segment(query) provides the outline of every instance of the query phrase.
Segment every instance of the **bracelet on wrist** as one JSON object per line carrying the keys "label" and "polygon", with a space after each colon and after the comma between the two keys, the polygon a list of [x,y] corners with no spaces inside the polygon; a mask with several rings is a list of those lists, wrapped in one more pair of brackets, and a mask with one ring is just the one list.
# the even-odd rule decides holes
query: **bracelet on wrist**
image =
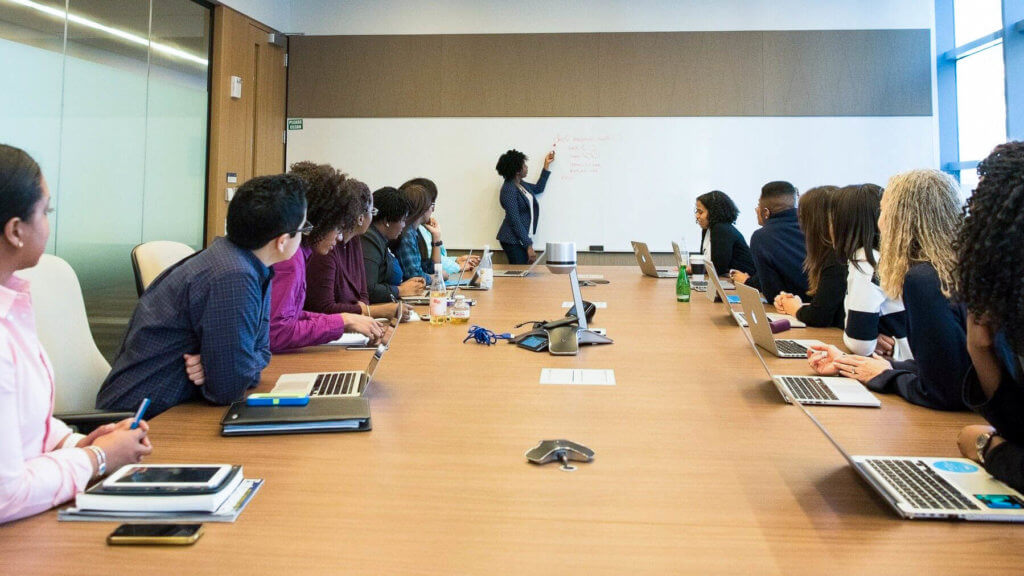
{"label": "bracelet on wrist", "polygon": [[97,463],[97,476],[102,476],[106,474],[107,460],[105,452],[100,448],[94,445],[90,445],[85,448],[90,451],[95,455]]}
{"label": "bracelet on wrist", "polygon": [[432,242],[432,246],[436,247],[440,247],[443,245],[443,241],[439,240],[437,241]]}

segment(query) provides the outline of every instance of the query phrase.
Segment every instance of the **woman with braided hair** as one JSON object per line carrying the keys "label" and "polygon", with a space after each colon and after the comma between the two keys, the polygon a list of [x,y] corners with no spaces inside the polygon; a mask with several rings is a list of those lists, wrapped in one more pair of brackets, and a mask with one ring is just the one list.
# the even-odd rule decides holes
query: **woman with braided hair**
{"label": "woman with braided hair", "polygon": [[372,209],[372,199],[365,185],[344,175],[329,165],[318,165],[311,162],[300,162],[292,165],[290,173],[298,176],[308,183],[306,222],[301,229],[303,235],[300,248],[291,259],[273,265],[275,275],[271,281],[270,348],[272,353],[328,343],[340,337],[345,332],[355,332],[366,335],[373,343],[383,337],[384,329],[372,317],[354,313],[324,314],[304,310],[306,295],[306,266],[313,252],[324,255],[332,251],[344,231],[356,228],[359,217]]}
{"label": "woman with braided hair", "polygon": [[982,464],[990,474],[1019,490],[1024,490],[1024,142],[1015,141],[1000,145],[978,166],[979,183],[965,210],[965,218],[957,246],[960,265],[956,272],[956,293],[968,309],[967,345],[973,364],[964,382],[964,399],[968,406],[983,416],[991,425],[966,426],[958,436],[958,445],[963,455]]}
{"label": "woman with braided hair", "polygon": [[962,306],[949,301],[957,260],[954,244],[962,222],[961,202],[957,183],[948,175],[935,170],[913,170],[891,177],[882,197],[878,222],[879,238],[879,255],[877,275],[883,295],[894,302],[902,302],[905,312],[907,353],[890,360],[876,353],[869,356],[844,354],[835,347],[812,346],[810,364],[819,374],[838,375],[855,379],[874,391],[896,393],[911,403],[938,410],[961,410],[965,408],[961,392],[962,382],[971,365],[966,345],[966,314]]}

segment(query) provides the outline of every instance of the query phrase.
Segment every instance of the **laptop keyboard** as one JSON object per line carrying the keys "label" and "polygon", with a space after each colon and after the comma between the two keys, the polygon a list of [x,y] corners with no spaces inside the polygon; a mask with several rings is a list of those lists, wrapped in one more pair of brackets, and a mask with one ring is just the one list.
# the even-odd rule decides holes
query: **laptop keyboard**
{"label": "laptop keyboard", "polygon": [[796,399],[800,401],[827,400],[838,400],[838,398],[834,393],[820,378],[802,377],[784,377],[782,379]]}
{"label": "laptop keyboard", "polygon": [[699,292],[706,292],[708,288],[708,284],[706,280],[693,280],[691,283],[692,290]]}
{"label": "laptop keyboard", "polygon": [[977,510],[981,508],[962,494],[924,462],[901,459],[869,459],[864,462],[888,482],[908,502],[915,507],[929,509],[964,510]]}
{"label": "laptop keyboard", "polygon": [[327,373],[318,375],[312,388],[309,394],[311,396],[328,396],[351,395],[355,394],[358,388],[361,374],[352,372],[342,372],[338,373]]}
{"label": "laptop keyboard", "polygon": [[807,348],[791,340],[776,340],[775,344],[778,350],[782,354],[797,356],[806,356],[807,352]]}

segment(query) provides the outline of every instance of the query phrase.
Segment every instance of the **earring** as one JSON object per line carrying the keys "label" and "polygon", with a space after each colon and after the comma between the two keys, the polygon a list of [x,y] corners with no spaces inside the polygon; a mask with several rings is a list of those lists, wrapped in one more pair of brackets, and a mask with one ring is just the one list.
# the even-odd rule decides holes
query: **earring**
{"label": "earring", "polygon": [[20,241],[18,243],[18,247],[21,248],[24,246],[24,243]]}

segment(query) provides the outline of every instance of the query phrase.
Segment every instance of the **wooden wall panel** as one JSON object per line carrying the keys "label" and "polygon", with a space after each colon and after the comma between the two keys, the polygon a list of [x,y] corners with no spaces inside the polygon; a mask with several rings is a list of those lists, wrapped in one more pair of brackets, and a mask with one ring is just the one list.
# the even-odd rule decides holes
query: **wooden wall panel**
{"label": "wooden wall panel", "polygon": [[597,63],[601,78],[597,90],[601,97],[597,116],[749,116],[763,114],[761,54],[762,44],[760,32],[699,33],[602,34]]}
{"label": "wooden wall panel", "polygon": [[443,68],[443,116],[482,117],[545,117],[586,116],[598,107],[599,92],[590,88],[596,85],[599,71],[594,65],[599,46],[599,34],[513,34],[509,35],[454,35],[444,37]]}
{"label": "wooden wall panel", "polygon": [[[219,5],[214,8],[214,29],[211,78],[210,133],[206,239],[207,245],[214,237],[224,235],[227,210],[226,188],[239,186],[254,175],[282,172],[284,167],[285,88],[287,77],[284,65],[284,50],[269,43],[271,29],[225,6]],[[242,98],[233,100],[230,96],[230,76],[242,77]],[[229,172],[237,174],[237,183],[228,183],[226,177]]]}
{"label": "wooden wall panel", "polygon": [[352,36],[306,37],[291,37],[289,71],[289,116],[320,117],[325,111],[343,109],[348,117],[418,117],[441,116],[442,36]]}
{"label": "wooden wall panel", "polygon": [[930,48],[930,32],[926,30],[851,30],[843,31],[764,32],[765,114],[772,116],[889,116],[930,115],[932,110]]}
{"label": "wooden wall panel", "polygon": [[421,117],[758,116],[931,115],[930,31],[926,30],[707,32],[296,37],[293,41],[288,110],[290,116],[317,118],[362,117]]}
{"label": "wooden wall panel", "polygon": [[249,24],[251,40],[255,52],[254,69],[256,78],[254,98],[253,139],[252,176],[256,176],[281,173],[284,168],[285,156],[286,76],[284,59],[286,51],[280,47],[270,44],[267,40],[267,31],[254,23]]}

